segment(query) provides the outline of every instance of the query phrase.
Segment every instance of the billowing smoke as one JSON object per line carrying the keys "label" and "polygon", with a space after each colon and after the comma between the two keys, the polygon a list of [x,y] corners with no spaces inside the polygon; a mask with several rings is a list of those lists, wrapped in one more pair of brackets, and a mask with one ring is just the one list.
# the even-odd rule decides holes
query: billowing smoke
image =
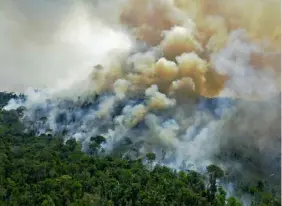
{"label": "billowing smoke", "polygon": [[[1,45],[1,88],[10,90],[47,85],[44,90],[36,91],[30,89],[26,91],[27,100],[11,100],[5,109],[14,109],[24,105],[25,109],[23,121],[29,129],[36,131],[38,135],[48,132],[63,134],[66,138],[75,138],[83,143],[83,149],[87,151],[89,138],[96,135],[103,135],[108,142],[102,147],[109,153],[120,151],[134,158],[140,157],[148,152],[155,152],[159,162],[175,168],[195,169],[201,172],[209,163],[216,163],[227,169],[231,168],[231,173],[254,170],[267,178],[279,179],[280,175],[280,61],[281,50],[280,45],[280,1],[252,0],[212,0],[208,1],[178,0],[127,0],[121,1],[78,1],[68,4],[58,1],[45,5],[40,1],[31,1],[22,7],[20,1],[6,1],[0,10],[2,25],[0,29],[11,35],[0,36]],[[12,76],[7,71],[15,71]],[[55,84],[57,79],[60,84]],[[19,87],[13,87],[19,83]]]}

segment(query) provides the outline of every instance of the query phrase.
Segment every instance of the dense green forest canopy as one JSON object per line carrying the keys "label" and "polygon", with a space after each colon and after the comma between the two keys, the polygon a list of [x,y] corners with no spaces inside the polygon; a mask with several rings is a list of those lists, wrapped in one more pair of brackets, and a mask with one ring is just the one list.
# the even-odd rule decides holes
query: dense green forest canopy
{"label": "dense green forest canopy", "polygon": [[[155,157],[154,153],[149,153],[144,157],[147,163],[143,165],[144,159],[131,160],[122,158],[118,156],[98,155],[97,150],[105,140],[102,136],[92,137],[88,153],[81,152],[81,144],[74,139],[70,139],[65,142],[61,136],[42,135],[38,138],[31,133],[23,132],[23,127],[19,119],[19,111],[8,111],[0,110],[0,205],[51,205],[94,205],[150,205],[154,206],[161,205],[198,205],[207,206],[211,205],[222,206],[238,206],[242,204],[235,197],[228,197],[224,189],[217,184],[217,180],[225,175],[223,170],[215,165],[208,166],[206,174],[202,175],[194,171],[175,171],[167,167],[159,165],[152,167]],[[244,191],[249,194],[252,199],[253,205],[280,205],[280,198],[264,190],[264,181],[260,181],[255,185],[247,186]],[[14,94],[0,93],[0,104],[2,108]]]}

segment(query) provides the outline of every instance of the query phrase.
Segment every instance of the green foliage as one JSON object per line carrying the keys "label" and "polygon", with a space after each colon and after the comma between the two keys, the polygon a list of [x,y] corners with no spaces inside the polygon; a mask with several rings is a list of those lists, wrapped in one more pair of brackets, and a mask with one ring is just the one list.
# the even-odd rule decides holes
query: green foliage
{"label": "green foliage", "polygon": [[[223,176],[223,171],[215,165],[208,166],[207,170],[211,177],[210,182],[214,186],[206,188],[204,176],[194,171],[182,172],[173,171],[167,167],[158,165],[149,170],[143,165],[141,160],[127,160],[113,156],[99,156],[95,155],[105,141],[105,137],[97,136],[90,139],[89,153],[81,153],[81,144],[74,139],[70,139],[66,141],[61,137],[43,135],[38,138],[31,134],[23,134],[22,128],[15,111],[7,112],[0,110],[0,205],[31,205],[52,206],[56,205],[79,206],[95,206],[104,205],[127,206],[150,205],[154,206],[163,205],[174,205],[189,206],[198,205],[207,206],[216,205],[241,206],[235,198],[226,199],[226,193],[221,187],[217,187],[214,180]],[[263,191],[264,186],[261,181],[253,192],[254,196],[259,193],[259,205],[279,205],[272,195]],[[155,153],[149,153],[145,156],[150,163],[156,159]],[[211,189],[214,197],[210,199]]]}
{"label": "green foliage", "polygon": [[207,170],[209,174],[213,174],[215,178],[220,178],[224,176],[224,173],[222,169],[217,166],[212,164],[213,165],[209,165],[207,168]]}
{"label": "green foliage", "polygon": [[93,155],[97,155],[101,148],[101,144],[106,142],[106,140],[103,136],[97,135],[99,136],[92,137],[90,138],[90,142],[88,146],[89,147],[88,152],[89,154]]}
{"label": "green foliage", "polygon": [[237,201],[234,197],[229,197],[231,198],[228,198],[227,202],[227,206],[242,206],[242,204]]}
{"label": "green foliage", "polygon": [[1,109],[7,104],[9,100],[13,98],[17,98],[17,95],[13,93],[4,92],[0,92],[0,109]]}
{"label": "green foliage", "polygon": [[146,156],[148,161],[154,161],[156,157],[157,156],[153,153],[147,153]]}
{"label": "green foliage", "polygon": [[207,167],[207,171],[209,175],[209,179],[208,194],[208,199],[216,205],[220,206],[225,204],[225,196],[226,196],[222,189],[220,188],[222,190],[219,190],[220,195],[216,195],[217,189],[216,180],[224,176],[224,173],[222,169],[217,166],[213,164]]}
{"label": "green foliage", "polygon": [[92,137],[90,139],[91,142],[94,142],[100,145],[101,144],[105,142],[106,142],[106,140],[103,136],[99,135],[98,136]]}

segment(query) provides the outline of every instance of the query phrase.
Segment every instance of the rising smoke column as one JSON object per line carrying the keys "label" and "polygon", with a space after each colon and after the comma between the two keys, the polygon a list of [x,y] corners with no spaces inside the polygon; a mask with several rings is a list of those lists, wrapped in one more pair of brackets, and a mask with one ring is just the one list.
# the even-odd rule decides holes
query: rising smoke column
{"label": "rising smoke column", "polygon": [[[133,142],[127,149],[133,157],[138,157],[152,151],[156,153],[158,161],[175,168],[187,168],[202,171],[206,165],[215,162],[227,169],[233,162],[228,156],[235,150],[254,159],[256,169],[264,171],[264,175],[274,171],[277,175],[277,161],[272,169],[268,164],[273,156],[278,157],[281,151],[277,147],[280,137],[280,121],[277,115],[280,110],[280,79],[280,2],[275,0],[271,1],[258,0],[226,1],[212,0],[208,1],[156,0],[129,0],[119,2],[120,14],[114,22],[119,22],[118,26],[110,24],[102,14],[93,18],[100,23],[95,28],[104,28],[102,35],[116,34],[121,43],[115,51],[109,53],[112,47],[107,38],[99,38],[95,42],[86,28],[80,35],[88,37],[83,45],[94,45],[90,47],[83,47],[86,51],[93,50],[102,55],[98,65],[88,70],[88,76],[70,84],[61,84],[63,88],[51,87],[45,91],[35,92],[29,89],[27,101],[23,102],[11,100],[5,109],[13,109],[24,105],[27,109],[23,118],[24,123],[39,134],[50,131],[54,133],[64,133],[66,138],[75,138],[84,143],[83,149],[87,151],[87,143],[91,136],[102,134],[108,141],[103,147],[109,153],[119,149],[124,139],[128,138]],[[216,158],[227,150],[228,160],[221,161]],[[112,2],[108,4],[107,11],[117,13],[112,5],[117,5]],[[238,166],[248,170],[248,164],[238,162]],[[72,71],[74,76],[80,75],[80,68]],[[61,33],[68,37],[71,30],[66,29]],[[99,50],[100,45],[109,45],[106,50]],[[89,10],[82,9],[82,11],[88,14]],[[261,28],[261,24],[267,25]]]}
{"label": "rising smoke column", "polygon": [[[204,1],[171,1],[149,0],[145,1],[131,0],[125,7],[121,15],[121,21],[132,28],[132,33],[138,38],[144,41],[149,45],[159,47],[164,57],[169,61],[176,61],[179,70],[178,75],[174,74],[167,74],[172,78],[179,79],[183,77],[188,77],[192,78],[195,84],[196,92],[203,96],[218,96],[224,88],[225,83],[232,80],[233,76],[219,70],[216,61],[210,56],[219,55],[240,55],[242,56],[232,61],[240,62],[240,58],[249,66],[261,71],[270,70],[268,73],[273,72],[273,75],[278,77],[272,81],[276,83],[276,87],[280,86],[280,66],[278,62],[280,62],[280,29],[281,31],[279,1],[255,1],[250,0],[246,1]],[[224,65],[226,71],[236,73],[237,67],[232,69],[229,65]],[[240,48],[236,51],[234,46],[237,42],[245,42],[245,45]],[[265,27],[260,26],[262,22],[271,22]],[[234,47],[229,49],[221,50],[226,47]],[[249,98],[254,94],[250,93]],[[272,91],[275,92],[275,86]],[[157,74],[157,78],[161,76]],[[275,93],[279,93],[279,89]]]}

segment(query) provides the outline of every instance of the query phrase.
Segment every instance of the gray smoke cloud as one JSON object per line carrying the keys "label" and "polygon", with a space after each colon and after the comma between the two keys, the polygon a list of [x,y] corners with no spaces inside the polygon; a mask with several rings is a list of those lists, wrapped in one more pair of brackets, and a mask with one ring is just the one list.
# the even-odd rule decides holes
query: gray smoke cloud
{"label": "gray smoke cloud", "polygon": [[[264,45],[248,36],[254,32],[258,32],[253,24],[245,24],[244,18],[238,20],[238,26],[233,28],[225,12],[215,15],[205,7],[194,13],[188,9],[198,8],[194,0],[189,7],[179,1],[155,1],[147,0],[140,4],[136,1],[7,1],[0,2],[1,31],[0,36],[0,55],[1,61],[0,90],[25,91],[27,101],[12,99],[4,109],[9,110],[22,106],[26,108],[22,120],[28,129],[34,130],[38,136],[43,133],[63,134],[65,139],[74,138],[83,143],[83,150],[87,152],[89,139],[96,135],[103,135],[107,141],[103,147],[107,153],[117,153],[121,151],[133,158],[142,157],[148,152],[155,152],[159,163],[178,169],[194,169],[203,173],[207,165],[215,163],[221,166],[231,174],[249,178],[254,170],[258,176],[274,181],[280,180],[281,152],[280,90],[277,86],[277,68],[272,64],[279,53],[275,47],[274,58]],[[265,17],[273,8],[267,8],[265,13],[254,7],[254,18]],[[232,1],[226,1],[234,11],[242,7],[233,7]],[[263,31],[266,36],[272,32],[269,24],[269,31]],[[259,56],[262,62],[254,58],[254,54]],[[252,0],[248,0],[246,5],[252,5]],[[271,55],[271,62],[264,55]],[[218,1],[213,0],[211,4],[217,5]],[[42,88],[38,92],[32,88]],[[121,26],[120,21],[128,26]],[[258,1],[263,5],[265,1]],[[129,139],[131,144],[125,143]]]}

